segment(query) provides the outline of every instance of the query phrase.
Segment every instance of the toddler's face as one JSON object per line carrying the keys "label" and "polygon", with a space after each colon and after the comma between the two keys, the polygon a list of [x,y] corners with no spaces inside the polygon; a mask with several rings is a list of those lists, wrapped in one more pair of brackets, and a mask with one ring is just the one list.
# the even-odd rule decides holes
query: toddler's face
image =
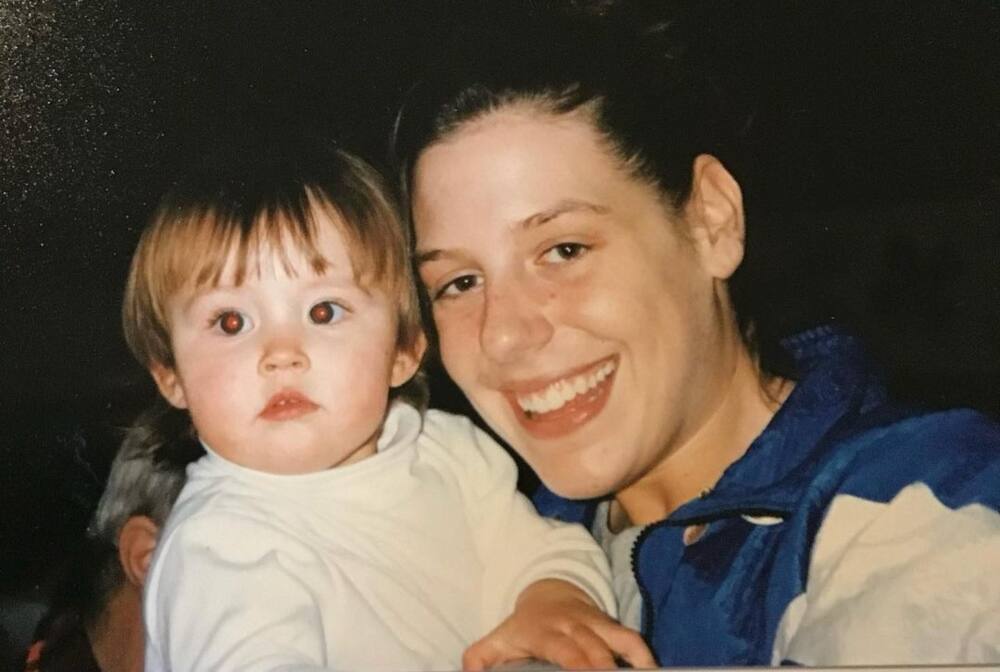
{"label": "toddler's face", "polygon": [[312,212],[317,228],[317,248],[329,264],[325,273],[317,274],[297,246],[289,241],[284,247],[285,256],[265,243],[249,261],[247,277],[240,286],[233,283],[235,259],[231,257],[217,286],[175,295],[168,304],[176,368],[154,367],[153,375],[165,397],[175,406],[189,409],[200,438],[217,453],[241,466],[272,473],[307,473],[357,461],[373,454],[386,410],[389,389],[407,381],[415,373],[419,354],[397,351],[397,315],[395,302],[382,291],[358,285],[345,241],[328,214],[317,208]]}

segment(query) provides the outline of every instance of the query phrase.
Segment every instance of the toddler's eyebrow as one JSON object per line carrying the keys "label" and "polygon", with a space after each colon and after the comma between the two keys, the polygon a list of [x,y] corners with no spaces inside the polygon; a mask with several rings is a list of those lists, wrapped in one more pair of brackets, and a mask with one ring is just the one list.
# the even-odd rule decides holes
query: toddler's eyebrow
{"label": "toddler's eyebrow", "polygon": [[352,269],[349,275],[345,274],[341,276],[320,275],[305,287],[309,290],[329,289],[336,292],[345,292],[358,291],[368,296],[372,296],[372,287],[355,275]]}
{"label": "toddler's eyebrow", "polygon": [[208,286],[192,291],[184,299],[180,306],[182,312],[189,312],[196,304],[217,294],[234,294],[237,288],[236,286],[230,286],[216,285],[214,286]]}
{"label": "toddler's eyebrow", "polygon": [[[567,213],[582,211],[591,212],[597,214],[606,214],[611,210],[607,207],[602,205],[573,199],[567,199],[559,202],[554,206],[533,214],[519,221],[513,223],[511,228],[528,229],[543,225]],[[446,254],[444,250],[438,249],[422,250],[418,249],[413,257],[417,266],[436,260]]]}

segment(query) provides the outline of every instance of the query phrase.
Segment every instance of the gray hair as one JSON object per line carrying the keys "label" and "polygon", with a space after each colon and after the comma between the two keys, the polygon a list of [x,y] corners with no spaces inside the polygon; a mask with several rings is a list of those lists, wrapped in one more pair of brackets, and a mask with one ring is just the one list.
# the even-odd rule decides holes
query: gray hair
{"label": "gray hair", "polygon": [[196,438],[188,413],[171,407],[160,398],[154,405],[141,414],[126,431],[118,452],[112,463],[108,480],[88,529],[87,555],[78,578],[77,608],[84,627],[90,632],[103,619],[109,599],[127,580],[117,552],[120,534],[127,521],[134,516],[147,516],[161,529],[186,481],[186,466],[205,452]]}
{"label": "gray hair", "polygon": [[127,430],[119,450],[113,461],[107,483],[89,527],[88,534],[95,539],[116,547],[121,529],[131,516],[147,516],[161,528],[186,480],[186,465],[205,452],[196,439],[187,412],[171,408],[161,401],[140,415]]}

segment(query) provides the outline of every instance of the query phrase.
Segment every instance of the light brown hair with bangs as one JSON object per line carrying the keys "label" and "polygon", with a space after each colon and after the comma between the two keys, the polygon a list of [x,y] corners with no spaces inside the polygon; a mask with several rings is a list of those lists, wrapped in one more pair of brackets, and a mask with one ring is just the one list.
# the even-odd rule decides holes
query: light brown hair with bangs
{"label": "light brown hair with bangs", "polygon": [[[257,253],[263,244],[278,252],[286,271],[291,271],[287,256],[289,244],[303,253],[316,273],[324,273],[329,263],[317,250],[314,211],[326,212],[345,240],[359,285],[382,290],[397,303],[398,313],[397,348],[413,351],[422,333],[418,300],[408,261],[409,241],[394,197],[380,174],[364,161],[342,150],[291,144],[269,152],[266,159],[234,166],[209,163],[179,180],[162,199],[135,251],[126,286],[123,305],[123,331],[130,350],[144,367],[175,365],[167,306],[176,294],[217,285],[230,259],[235,262],[234,282],[239,285],[252,273],[259,272]],[[398,391],[418,407],[425,401],[424,380],[419,376]]]}

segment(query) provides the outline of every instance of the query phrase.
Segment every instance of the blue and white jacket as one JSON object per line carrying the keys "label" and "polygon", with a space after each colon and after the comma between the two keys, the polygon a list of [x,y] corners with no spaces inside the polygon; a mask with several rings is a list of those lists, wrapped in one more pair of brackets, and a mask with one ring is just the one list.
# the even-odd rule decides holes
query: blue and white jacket
{"label": "blue and white jacket", "polygon": [[[791,395],[743,457],[729,467],[711,492],[680,507],[667,518],[644,528],[632,549],[632,565],[643,601],[641,630],[662,665],[754,665],[788,663],[823,665],[983,662],[1000,663],[1000,425],[968,409],[918,415],[891,404],[856,339],[822,327],[785,341],[801,375]],[[563,500],[542,487],[534,501],[543,514],[592,526],[596,502]],[[685,527],[708,525],[695,543],[684,544]]]}

